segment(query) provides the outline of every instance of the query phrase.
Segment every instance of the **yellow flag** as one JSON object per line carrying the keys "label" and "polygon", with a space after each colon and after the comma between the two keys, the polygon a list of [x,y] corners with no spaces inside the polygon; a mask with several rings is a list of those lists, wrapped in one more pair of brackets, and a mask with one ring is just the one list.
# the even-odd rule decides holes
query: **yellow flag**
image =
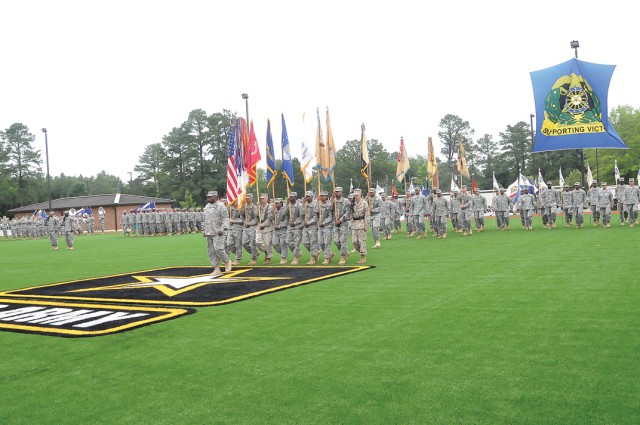
{"label": "yellow flag", "polygon": [[369,181],[368,169],[369,163],[369,159],[367,145],[365,130],[365,126],[363,123],[361,126],[361,173],[366,180]]}
{"label": "yellow flag", "polygon": [[406,174],[410,168],[410,164],[407,152],[405,147],[403,138],[401,136],[400,147],[397,160],[398,162],[397,167],[396,176],[399,182],[402,182],[404,179]]}
{"label": "yellow flag", "polygon": [[458,172],[462,175],[468,178],[470,178],[470,176],[465,157],[465,152],[461,137],[459,137],[459,141],[458,164]]}
{"label": "yellow flag", "polygon": [[431,136],[428,139],[428,157],[427,170],[428,176],[432,183],[433,187],[439,187],[438,170],[438,166],[435,158],[435,154]]}
{"label": "yellow flag", "polygon": [[336,165],[335,156],[336,151],[334,139],[332,133],[330,122],[329,111],[327,107],[326,116],[327,138],[326,150],[327,162],[327,169],[325,177],[325,181],[334,181],[334,170]]}

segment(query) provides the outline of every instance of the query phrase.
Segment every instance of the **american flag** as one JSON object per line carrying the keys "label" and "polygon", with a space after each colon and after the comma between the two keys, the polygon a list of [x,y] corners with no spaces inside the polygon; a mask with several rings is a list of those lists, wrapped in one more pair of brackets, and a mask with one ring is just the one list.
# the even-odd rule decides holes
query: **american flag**
{"label": "american flag", "polygon": [[229,146],[228,155],[227,178],[227,203],[230,204],[240,196],[242,188],[239,185],[240,175],[242,171],[242,165],[240,162],[240,167],[236,169],[237,155],[238,151],[235,136],[236,130],[235,126],[231,126],[229,132]]}

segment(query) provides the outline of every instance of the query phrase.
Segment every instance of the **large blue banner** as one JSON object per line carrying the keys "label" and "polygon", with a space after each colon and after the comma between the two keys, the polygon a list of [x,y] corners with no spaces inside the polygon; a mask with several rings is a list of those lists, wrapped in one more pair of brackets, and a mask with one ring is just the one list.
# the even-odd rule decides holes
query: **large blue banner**
{"label": "large blue banner", "polygon": [[601,65],[572,59],[555,66],[530,73],[532,81],[536,108],[537,126],[533,152],[570,149],[593,148],[611,148],[626,149],[627,147],[608,120],[608,104],[607,99],[609,86],[615,65]]}

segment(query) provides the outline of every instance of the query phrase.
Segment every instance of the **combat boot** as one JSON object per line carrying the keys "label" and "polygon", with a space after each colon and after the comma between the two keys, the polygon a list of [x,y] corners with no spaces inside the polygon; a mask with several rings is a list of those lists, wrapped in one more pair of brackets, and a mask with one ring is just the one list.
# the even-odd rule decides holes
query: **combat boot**
{"label": "combat boot", "polygon": [[342,265],[346,264],[346,258],[345,256],[341,256],[340,261],[339,259],[338,265]]}
{"label": "combat boot", "polygon": [[247,265],[252,266],[250,265],[255,265],[257,263],[256,260],[257,259],[251,259],[248,263]]}
{"label": "combat boot", "polygon": [[229,261],[225,263],[225,272],[227,273],[232,271],[232,265],[231,261]]}
{"label": "combat boot", "polygon": [[288,258],[285,257],[281,258],[281,259],[279,263],[281,265],[286,265],[287,263],[287,259]]}
{"label": "combat boot", "polygon": [[305,264],[309,265],[315,265],[317,261],[318,257],[317,254],[316,256],[312,256],[310,260]]}
{"label": "combat boot", "polygon": [[298,265],[299,257],[294,257],[294,258],[291,263],[291,265]]}
{"label": "combat boot", "polygon": [[365,264],[366,262],[366,255],[361,255],[361,259],[356,263],[358,264]]}
{"label": "combat boot", "polygon": [[263,261],[263,265],[266,265],[271,264],[272,260],[271,258],[265,258],[264,263]]}

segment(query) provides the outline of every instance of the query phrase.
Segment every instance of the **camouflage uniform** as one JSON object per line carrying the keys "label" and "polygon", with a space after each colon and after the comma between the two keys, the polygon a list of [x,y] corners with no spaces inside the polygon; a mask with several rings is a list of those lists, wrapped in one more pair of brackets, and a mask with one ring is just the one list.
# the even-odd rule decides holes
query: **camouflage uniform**
{"label": "camouflage uniform", "polygon": [[386,196],[382,196],[382,202],[380,208],[380,212],[381,226],[384,235],[384,239],[391,239],[391,234],[392,234],[394,218],[395,210],[395,204],[391,201],[386,199]]}
{"label": "camouflage uniform", "polygon": [[276,202],[273,208],[274,212],[274,230],[272,234],[272,245],[281,257],[281,264],[286,264],[288,253],[288,249],[286,241],[287,227],[289,219],[288,214],[288,209],[282,206],[282,199],[276,199]]}
{"label": "camouflage uniform", "polygon": [[222,261],[226,266],[230,266],[230,259],[225,247],[225,242],[226,238],[225,231],[226,224],[228,221],[228,212],[227,208],[223,203],[217,201],[209,203],[205,206],[204,213],[204,230],[203,235],[207,241],[207,251],[211,266],[217,269]]}
{"label": "camouflage uniform", "polygon": [[[335,225],[333,229],[333,240],[339,250],[341,257],[339,264],[344,264],[349,254],[348,245],[349,226],[351,214],[351,203],[348,199],[341,196],[339,200],[336,196],[333,201],[335,208]],[[336,190],[342,193],[342,188],[337,187]]]}
{"label": "camouflage uniform", "polygon": [[300,248],[302,237],[303,215],[303,208],[295,199],[295,192],[291,192],[290,195],[289,201],[286,206],[288,219],[289,218],[286,236],[286,242],[289,249],[293,253],[294,257],[291,264],[296,265],[301,255]]}
{"label": "camouflage uniform", "polygon": [[53,249],[58,249],[58,233],[60,230],[60,224],[61,226],[60,220],[56,215],[52,214],[46,220],[46,224],[48,228],[48,232],[52,248]]}
{"label": "camouflage uniform", "polygon": [[[572,221],[573,207],[572,209],[573,200],[573,196],[571,190],[566,190],[562,193],[561,202],[561,206],[564,212],[565,216],[565,223],[568,228],[571,225]],[[565,186],[565,189],[568,189],[568,186]]]}
{"label": "camouflage uniform", "polygon": [[610,217],[611,211],[613,207],[613,196],[610,191],[606,187],[606,183],[603,183],[602,188],[598,192],[597,205],[602,222],[605,227],[610,227]]}
{"label": "camouflage uniform", "polygon": [[73,217],[69,216],[70,215],[66,215],[63,219],[62,228],[65,236],[65,240],[68,250],[73,249],[73,244],[74,232],[77,225]]}
{"label": "camouflage uniform", "polygon": [[356,251],[360,252],[361,258],[360,263],[364,263],[366,260],[367,250],[366,246],[367,232],[369,225],[370,215],[368,203],[362,198],[360,200],[355,202],[353,207],[351,233],[352,231],[352,242]]}
{"label": "camouflage uniform", "polygon": [[412,218],[413,222],[413,233],[417,232],[423,234],[418,236],[418,238],[426,234],[425,222],[424,221],[428,206],[427,198],[425,196],[418,192],[411,199],[410,214]]}
{"label": "camouflage uniform", "polygon": [[495,211],[498,229],[502,230],[509,227],[510,218],[509,214],[513,206],[513,200],[509,196],[504,193],[504,189],[500,190],[500,194],[495,197]]}
{"label": "camouflage uniform", "polygon": [[616,187],[615,194],[617,204],[617,208],[619,216],[620,225],[624,225],[626,220],[624,212],[625,198],[625,191],[626,189],[624,185],[623,179],[620,179]]}
{"label": "camouflage uniform", "polygon": [[629,184],[626,188],[624,197],[625,201],[625,209],[627,212],[630,225],[632,228],[636,223],[637,225],[638,217],[637,205],[640,200],[640,192],[638,188],[634,186],[634,182],[633,179],[629,179]]}
{"label": "camouflage uniform", "polygon": [[599,213],[599,209],[597,205],[598,195],[600,189],[596,186],[597,181],[594,180],[592,185],[587,192],[587,196],[592,214],[592,218],[596,227],[600,220]]}
{"label": "camouflage uniform", "polygon": [[[323,252],[324,260],[322,264],[327,266],[329,264],[334,255],[332,251],[332,239],[335,220],[334,217],[334,213],[333,202],[329,200],[325,200],[324,203],[322,200],[317,203],[318,215],[318,235],[320,248]],[[324,192],[323,191],[323,197],[329,195]]]}
{"label": "camouflage uniform", "polygon": [[475,224],[478,231],[484,230],[484,214],[487,209],[487,202],[485,198],[478,192],[471,196],[472,200],[472,205],[474,216]]}
{"label": "camouflage uniform", "polygon": [[[433,202],[433,215],[432,215],[438,238],[446,238],[447,224],[447,217],[450,211],[450,205],[449,201],[441,196],[437,196]],[[441,193],[439,190],[438,192],[440,195]]]}
{"label": "camouflage uniform", "polygon": [[[228,255],[234,252],[235,256],[235,261],[231,264],[238,265],[242,259],[243,252],[242,247],[242,239],[244,220],[244,216],[243,211],[239,210],[237,206],[237,202],[233,202],[229,208],[230,214],[228,230],[226,237],[226,251]],[[178,219],[177,229],[181,229],[180,211],[176,212]]]}
{"label": "camouflage uniform", "polygon": [[311,260],[307,264],[311,265],[316,262],[319,253],[318,234],[318,224],[319,212],[317,207],[317,203],[314,199],[309,200],[306,198],[313,198],[313,192],[307,192],[306,197],[302,204],[302,216],[303,220],[302,239],[302,243],[309,252],[311,256]]}
{"label": "camouflage uniform", "polygon": [[572,201],[573,211],[575,215],[576,219],[576,224],[578,228],[583,227],[583,222],[584,220],[583,215],[583,211],[587,203],[587,196],[585,191],[578,186],[575,186],[575,189],[572,193]]}
{"label": "camouflage uniform", "polygon": [[460,217],[461,221],[461,225],[463,232],[463,236],[467,235],[467,232],[472,235],[471,222],[471,218],[473,214],[472,201],[471,195],[465,191],[461,191],[459,197],[460,197],[461,209]]}
{"label": "camouflage uniform", "polygon": [[[249,204],[246,201],[243,210],[241,214],[244,216],[244,227],[242,233],[242,244],[245,249],[251,256],[250,264],[255,264],[258,255],[256,245],[256,230],[258,222],[258,207],[253,203]],[[247,198],[250,198],[251,194],[247,194]]]}
{"label": "camouflage uniform", "polygon": [[256,237],[256,247],[258,251],[265,253],[265,264],[270,264],[273,253],[273,225],[275,221],[275,214],[273,206],[268,203],[263,204],[262,201],[258,208],[258,223]]}
{"label": "camouflage uniform", "polygon": [[369,196],[367,196],[367,203],[369,204],[370,214],[370,221],[372,228],[372,236],[375,243],[375,248],[378,248],[380,245],[380,236],[381,216],[381,212],[382,200],[380,196],[373,191],[369,193]]}
{"label": "camouflage uniform", "polygon": [[450,213],[452,225],[456,232],[461,229],[460,220],[461,205],[460,202],[459,194],[456,190],[456,192],[452,192],[450,202]]}
{"label": "camouflage uniform", "polygon": [[520,214],[524,221],[524,226],[525,230],[532,230],[532,215],[535,207],[535,203],[533,195],[527,192],[520,194],[517,205],[518,209],[520,210]]}

